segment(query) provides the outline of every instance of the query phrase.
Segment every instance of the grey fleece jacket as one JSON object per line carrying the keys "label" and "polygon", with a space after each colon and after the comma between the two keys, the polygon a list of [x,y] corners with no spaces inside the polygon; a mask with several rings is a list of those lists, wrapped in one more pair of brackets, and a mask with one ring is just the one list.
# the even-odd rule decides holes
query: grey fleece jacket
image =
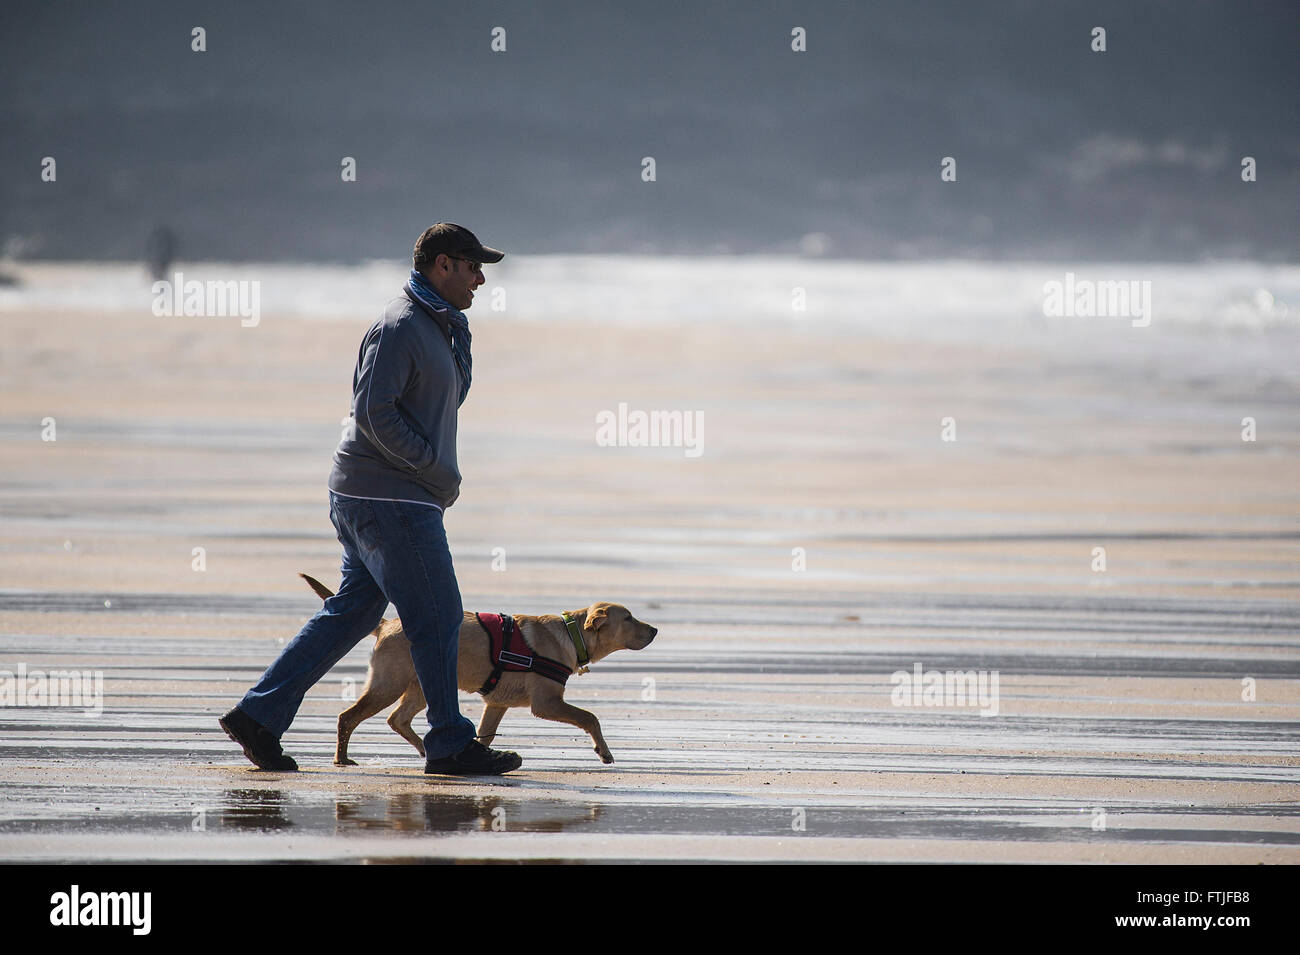
{"label": "grey fleece jacket", "polygon": [[461,479],[456,456],[459,379],[450,344],[450,328],[444,320],[404,294],[390,301],[381,318],[369,329],[362,342],[354,375],[351,419],[334,456],[328,485],[335,493],[356,497],[406,501],[448,507],[458,498]]}

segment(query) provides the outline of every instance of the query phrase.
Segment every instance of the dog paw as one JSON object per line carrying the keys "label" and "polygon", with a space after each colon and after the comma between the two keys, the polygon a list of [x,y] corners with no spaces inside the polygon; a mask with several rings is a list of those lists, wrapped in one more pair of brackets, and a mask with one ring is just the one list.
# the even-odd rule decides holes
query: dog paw
{"label": "dog paw", "polygon": [[346,758],[341,760],[335,759],[335,765],[340,766],[354,766],[358,764],[355,761],[349,758]]}
{"label": "dog paw", "polygon": [[602,751],[599,747],[596,751],[600,757],[603,763],[608,764],[614,763],[614,759],[611,753],[607,749]]}

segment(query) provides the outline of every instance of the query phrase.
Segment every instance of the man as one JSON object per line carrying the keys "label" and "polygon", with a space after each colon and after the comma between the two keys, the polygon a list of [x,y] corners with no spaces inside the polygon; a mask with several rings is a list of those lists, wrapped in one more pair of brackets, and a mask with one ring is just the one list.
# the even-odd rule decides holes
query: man
{"label": "man", "polygon": [[410,280],[364,337],[355,370],[351,425],[335,452],[329,481],[330,515],[343,547],[341,586],[282,652],[260,680],[219,723],[252,762],[265,770],[293,771],[298,767],[279,745],[307,690],[377,625],[391,600],[409,638],[417,676],[427,701],[426,774],[497,775],[520,767],[519,755],[489,749],[474,739],[474,726],[460,713],[457,695],[457,660],[463,608],[443,525],[443,513],[458,497],[461,478],[456,461],[457,413],[471,383],[470,331],[464,313],[485,280],[479,263],[498,263],[505,253],[483,246],[469,229],[440,222],[426,230],[415,243]]}

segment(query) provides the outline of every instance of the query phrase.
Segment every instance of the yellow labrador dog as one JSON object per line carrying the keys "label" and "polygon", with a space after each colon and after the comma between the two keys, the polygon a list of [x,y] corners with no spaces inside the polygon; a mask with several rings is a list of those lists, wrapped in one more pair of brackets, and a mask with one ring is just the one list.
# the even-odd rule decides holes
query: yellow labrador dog
{"label": "yellow labrador dog", "polygon": [[[423,741],[411,728],[411,720],[426,707],[400,620],[383,620],[374,632],[378,639],[372,652],[366,684],[358,700],[339,715],[335,764],[356,765],[347,755],[348,742],[356,727],[400,698],[400,703],[387,720],[389,726],[425,756]],[[527,705],[536,717],[578,726],[592,737],[595,751],[606,764],[614,762],[595,715],[563,701],[564,684],[537,673],[505,670],[484,698],[486,705],[476,739],[489,746],[507,709]],[[600,602],[569,614],[579,626],[591,663],[621,649],[643,650],[655,637],[658,629],[634,618],[624,605]],[[577,670],[578,653],[561,615],[548,614],[533,616],[517,615],[512,618],[533,654],[564,664],[571,672]],[[473,612],[465,612],[459,633],[458,688],[478,693],[494,671],[489,638]],[[311,576],[300,574],[323,600],[334,593]]]}

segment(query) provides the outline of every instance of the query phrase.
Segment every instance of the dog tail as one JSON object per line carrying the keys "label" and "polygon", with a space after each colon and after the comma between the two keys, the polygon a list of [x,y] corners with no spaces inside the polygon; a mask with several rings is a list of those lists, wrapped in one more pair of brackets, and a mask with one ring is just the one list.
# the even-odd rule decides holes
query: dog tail
{"label": "dog tail", "polygon": [[326,600],[334,595],[334,592],[314,578],[301,572],[299,576],[303,578],[313,590],[322,600]]}

